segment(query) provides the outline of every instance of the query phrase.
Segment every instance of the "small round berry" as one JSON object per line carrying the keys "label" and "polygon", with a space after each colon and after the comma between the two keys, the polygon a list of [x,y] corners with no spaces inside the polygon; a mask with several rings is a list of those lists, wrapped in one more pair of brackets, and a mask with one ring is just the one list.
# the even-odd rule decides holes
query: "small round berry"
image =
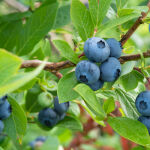
{"label": "small round berry", "polygon": [[150,116],[140,116],[138,120],[139,121],[145,125],[149,132],[150,134]]}
{"label": "small round berry", "polygon": [[100,77],[100,71],[99,67],[95,64],[89,61],[85,60],[84,60],[80,62],[79,62],[76,67],[75,72],[75,73],[77,80],[83,83],[87,84],[91,84],[96,82]]}
{"label": "small round berry", "polygon": [[121,43],[116,40],[117,39],[111,38],[109,39],[106,40],[106,41],[108,44],[110,48],[110,57],[120,58],[118,57],[120,57],[122,52],[122,48]]}
{"label": "small round berry", "polygon": [[0,120],[3,120],[8,118],[11,114],[12,110],[11,106],[7,100],[5,100],[5,102],[1,104],[0,105]]}
{"label": "small round berry", "polygon": [[117,80],[121,73],[121,66],[119,61],[117,61],[119,60],[113,57],[109,57],[109,59],[104,62],[100,65],[101,76],[101,80],[107,82],[112,82],[116,80]]}
{"label": "small round berry", "polygon": [[89,84],[89,87],[94,91],[96,91],[102,88],[104,84],[104,81],[99,80],[94,83],[92,84]]}
{"label": "small round berry", "polygon": [[145,92],[141,92],[137,97],[135,103],[137,109],[139,113],[145,116],[150,116],[150,91],[143,91]]}
{"label": "small round berry", "polygon": [[61,103],[59,103],[58,97],[55,97],[54,100],[54,110],[60,115],[67,112],[67,111],[69,107],[69,102]]}
{"label": "small round berry", "polygon": [[91,38],[90,38],[85,42],[84,47],[84,52],[86,56],[90,61],[97,62],[101,63],[102,62],[108,59],[108,58],[110,54],[110,50],[109,46],[105,40],[98,37],[93,37]]}
{"label": "small round berry", "polygon": [[53,109],[49,108],[46,108],[44,109],[39,112],[38,119],[41,124],[48,127],[52,127],[57,124],[59,120],[59,116],[57,114]]}

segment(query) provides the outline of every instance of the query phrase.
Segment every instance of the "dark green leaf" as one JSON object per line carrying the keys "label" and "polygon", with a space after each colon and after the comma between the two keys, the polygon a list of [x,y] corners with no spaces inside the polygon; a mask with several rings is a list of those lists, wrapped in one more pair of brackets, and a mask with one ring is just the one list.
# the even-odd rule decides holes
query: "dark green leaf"
{"label": "dark green leaf", "polygon": [[12,140],[17,140],[19,138],[21,140],[23,136],[26,132],[27,124],[27,119],[25,114],[22,108],[14,99],[10,98],[9,97],[9,101],[12,107],[12,113],[10,117],[8,119],[4,120],[5,127],[5,131]]}
{"label": "dark green leaf", "polygon": [[37,9],[29,19],[25,25],[24,26],[22,30],[18,39],[17,52],[19,55],[23,55],[28,54],[32,50],[36,43],[37,43],[50,31],[53,26],[55,19],[58,6],[58,4],[56,3],[52,3],[54,4],[44,6]]}
{"label": "dark green leaf", "polygon": [[78,84],[78,82],[75,76],[75,72],[72,72],[66,75],[62,78],[60,80],[58,84],[58,88],[57,92],[60,102],[64,102],[76,99],[79,95],[72,89]]}

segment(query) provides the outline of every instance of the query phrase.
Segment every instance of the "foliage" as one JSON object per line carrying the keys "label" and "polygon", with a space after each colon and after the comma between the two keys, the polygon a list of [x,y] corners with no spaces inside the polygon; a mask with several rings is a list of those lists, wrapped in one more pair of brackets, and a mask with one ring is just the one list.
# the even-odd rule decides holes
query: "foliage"
{"label": "foliage", "polygon": [[[118,143],[119,137],[116,133],[111,139],[106,134],[101,141],[99,134],[97,137],[94,130],[93,133],[86,133],[84,123],[89,120],[84,116],[90,116],[98,125],[105,126],[105,121],[120,135],[144,147],[150,147],[150,137],[145,126],[138,121],[139,114],[136,109],[134,104],[136,96],[150,86],[146,83],[150,73],[150,63],[149,59],[145,59],[142,53],[147,51],[150,45],[149,25],[149,13],[143,21],[145,23],[141,25],[133,35],[126,43],[123,48],[122,56],[140,53],[141,59],[123,63],[121,77],[116,82],[110,83],[106,83],[102,89],[94,92],[86,85],[77,82],[74,71],[76,63],[87,58],[83,57],[77,57],[82,54],[84,42],[89,38],[93,36],[101,37],[105,39],[112,38],[119,40],[131,27],[139,16],[141,16],[141,12],[147,12],[146,0],[90,0],[85,4],[79,0],[18,0],[18,2],[29,9],[25,12],[18,12],[10,7],[6,7],[5,2],[0,1],[0,64],[0,97],[7,94],[12,108],[12,116],[4,121],[5,127],[4,131],[5,139],[0,141],[0,149],[10,150],[21,149],[30,149],[28,143],[40,135],[47,136],[47,141],[38,149],[45,150],[50,149],[57,150],[61,146],[68,147],[76,133],[82,134],[88,138],[98,138],[94,144],[99,147],[109,144],[114,148],[119,150],[121,147]],[[46,104],[44,100],[38,101],[39,95],[44,92],[48,92],[50,100],[48,106],[53,108],[53,97],[58,96],[61,103],[70,101],[70,107],[66,117],[51,129],[47,129],[40,126],[37,120],[38,113]],[[32,67],[28,66],[22,67],[22,64],[28,60],[42,60],[36,69],[34,65]],[[120,105],[118,111],[120,117],[112,117],[112,113],[117,107],[118,102]],[[80,144],[83,149],[95,150],[94,146]],[[56,62],[52,68],[45,68],[46,61],[52,62]],[[66,61],[65,67],[55,69],[56,66]],[[39,7],[35,7],[37,3],[41,3]],[[58,79],[62,73],[63,77],[59,80]],[[134,149],[140,149],[140,146]],[[134,68],[140,68],[140,72],[139,70]],[[5,8],[1,9],[2,5]]]}

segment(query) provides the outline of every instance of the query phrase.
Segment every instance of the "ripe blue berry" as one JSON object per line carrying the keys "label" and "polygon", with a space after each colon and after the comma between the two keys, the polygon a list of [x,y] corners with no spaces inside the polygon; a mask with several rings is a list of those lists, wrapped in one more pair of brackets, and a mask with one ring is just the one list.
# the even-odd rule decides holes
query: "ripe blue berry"
{"label": "ripe blue berry", "polygon": [[58,120],[59,122],[59,117],[55,111],[53,109],[49,108],[46,108],[44,109],[39,112],[38,119],[41,124],[48,127],[52,127],[57,124]]}
{"label": "ripe blue berry", "polygon": [[36,141],[34,140],[33,142],[32,140],[29,144],[29,145],[31,148],[33,150],[35,149]]}
{"label": "ripe blue berry", "polygon": [[147,128],[149,132],[150,135],[150,116],[140,116],[138,120],[139,121],[144,124]]}
{"label": "ripe blue berry", "polygon": [[108,59],[108,58],[110,54],[110,50],[109,46],[105,40],[98,37],[93,37],[91,38],[90,38],[85,42],[84,47],[84,52],[86,56],[90,61],[97,62],[101,63],[102,62]]}
{"label": "ripe blue berry", "polygon": [[0,119],[0,132],[1,134],[4,128],[4,124]]}
{"label": "ripe blue berry", "polygon": [[61,103],[59,103],[58,97],[55,97],[54,100],[54,110],[60,115],[67,112],[67,111],[69,107],[69,102]]}
{"label": "ripe blue berry", "polygon": [[135,103],[137,109],[139,113],[145,116],[150,116],[150,91],[143,91],[145,92],[141,92],[137,97]]}
{"label": "ripe blue berry", "polygon": [[35,141],[39,141],[44,142],[46,141],[46,137],[44,136],[40,136],[36,138]]}
{"label": "ripe blue berry", "polygon": [[117,80],[121,73],[121,67],[120,63],[117,59],[113,57],[109,57],[109,59],[104,62],[100,65],[101,76],[101,80],[107,82],[112,82],[116,80]]}
{"label": "ripe blue berry", "polygon": [[119,57],[121,56],[122,48],[121,43],[116,40],[117,39],[111,38],[109,39],[106,40],[106,41],[108,44],[110,48],[110,57],[120,58]]}
{"label": "ripe blue berry", "polygon": [[5,102],[1,104],[0,105],[0,120],[3,120],[7,118],[11,115],[12,110],[11,106],[7,100],[5,100]]}
{"label": "ripe blue berry", "polygon": [[92,90],[96,91],[102,88],[104,84],[104,81],[99,80],[94,83],[92,84],[89,84],[89,86]]}
{"label": "ripe blue berry", "polygon": [[89,61],[85,60],[84,60],[80,62],[79,62],[76,67],[75,72],[76,77],[78,81],[88,84],[91,84],[96,82],[100,77],[100,71],[99,67],[95,64]]}
{"label": "ripe blue berry", "polygon": [[0,98],[0,104],[1,104],[5,102],[6,99],[7,101],[7,95]]}

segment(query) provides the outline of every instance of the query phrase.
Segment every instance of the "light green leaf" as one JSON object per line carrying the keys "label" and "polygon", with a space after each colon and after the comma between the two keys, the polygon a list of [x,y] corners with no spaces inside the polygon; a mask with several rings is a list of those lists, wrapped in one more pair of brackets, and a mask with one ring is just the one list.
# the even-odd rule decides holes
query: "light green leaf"
{"label": "light green leaf", "polygon": [[58,150],[59,145],[59,141],[57,137],[52,136],[48,136],[46,140],[40,148],[40,150]]}
{"label": "light green leaf", "polygon": [[110,98],[105,101],[104,102],[103,106],[105,113],[109,114],[110,113],[113,111],[114,111],[115,107],[115,102],[113,98],[112,97]]}
{"label": "light green leaf", "polygon": [[61,103],[76,99],[78,97],[79,97],[78,93],[76,93],[73,89],[78,83],[77,78],[76,80],[75,72],[72,72],[66,75],[62,78],[59,80],[57,93],[60,101]]}
{"label": "light green leaf", "polygon": [[111,118],[111,116],[108,120],[108,122],[113,129],[122,136],[138,144],[145,146],[150,144],[150,137],[148,131],[145,126],[141,123],[139,121],[124,117]]}
{"label": "light green leaf", "polygon": [[[0,81],[0,97],[6,94],[14,91],[23,86],[33,79],[41,72],[45,65],[45,61],[43,64],[33,71],[26,73],[19,73],[15,75],[10,77],[9,79],[4,82],[1,83]],[[5,56],[6,60],[8,59]],[[1,69],[0,71],[1,73]],[[3,74],[2,72],[1,74]]]}
{"label": "light green leaf", "polygon": [[99,116],[97,117],[102,118],[104,119],[106,114],[105,113],[102,107],[98,101],[94,92],[91,88],[84,84],[81,84],[77,85],[74,89],[75,91],[79,93],[84,100],[88,107],[96,112]]}
{"label": "light green leaf", "polygon": [[128,91],[135,89],[138,85],[139,82],[143,82],[144,78],[142,74],[137,71],[133,70],[133,71],[121,77],[120,80],[125,90]]}
{"label": "light green leaf", "polygon": [[24,26],[20,34],[18,39],[17,52],[19,55],[23,55],[28,54],[32,50],[36,43],[37,43],[50,31],[53,26],[55,19],[58,6],[58,4],[57,3],[53,3],[49,5],[42,6],[35,11]]}
{"label": "light green leaf", "polygon": [[8,98],[10,104],[12,108],[12,113],[10,117],[8,119],[4,120],[5,127],[4,131],[5,129],[5,131],[11,139],[16,141],[19,138],[20,141],[22,139],[24,134],[26,133],[27,123],[27,119],[25,113],[22,108],[15,100],[10,97],[9,96],[9,100]]}
{"label": "light green leaf", "polygon": [[60,122],[55,126],[60,127],[61,127],[69,129],[73,131],[82,131],[83,129],[82,125],[80,121],[72,117],[66,116],[68,117],[66,117]]}
{"label": "light green leaf", "polygon": [[100,26],[98,31],[97,34],[100,34],[98,33],[103,32],[107,30],[111,30],[110,29],[115,27],[128,21],[138,17],[140,15],[136,14],[131,14],[129,15],[128,15],[118,18],[111,20],[110,20],[102,25],[103,26]]}
{"label": "light green leaf", "polygon": [[122,69],[120,77],[125,75],[131,72],[133,69],[135,65],[135,61],[132,61],[124,63],[121,67],[121,71]]}
{"label": "light green leaf", "polygon": [[0,62],[1,60],[0,67],[0,85],[2,84],[11,77],[16,74],[16,73],[20,67],[21,63],[22,63],[22,59],[21,59],[18,57],[2,49],[0,49]]}
{"label": "light green leaf", "polygon": [[90,37],[93,35],[94,31],[94,25],[92,21],[90,13],[84,4],[82,3],[78,0],[72,0],[71,9],[71,17],[72,21],[78,32],[81,38],[85,41]]}
{"label": "light green leaf", "polygon": [[117,99],[120,103],[121,104],[121,108],[122,108],[126,116],[133,119],[137,119],[139,116],[139,115],[135,106],[135,97],[132,97],[134,96],[126,92],[121,89],[116,89],[115,91],[118,98]]}
{"label": "light green leaf", "polygon": [[60,40],[54,40],[53,42],[56,47],[60,52],[62,56],[74,63],[77,64],[79,61],[79,59],[76,53],[75,53],[67,42]]}

